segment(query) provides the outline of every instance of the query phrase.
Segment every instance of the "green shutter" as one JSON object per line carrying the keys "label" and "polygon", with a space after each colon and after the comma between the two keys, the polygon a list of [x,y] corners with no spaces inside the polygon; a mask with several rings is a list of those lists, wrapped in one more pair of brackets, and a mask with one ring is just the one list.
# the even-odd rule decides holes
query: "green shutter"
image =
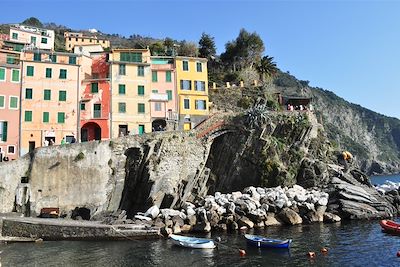
{"label": "green shutter", "polygon": [[25,99],[32,99],[33,93],[33,89],[30,88],[26,88],[25,91]]}
{"label": "green shutter", "polygon": [[56,63],[57,61],[57,55],[53,54],[54,55],[50,55],[50,58],[53,63]]}
{"label": "green shutter", "polygon": [[126,91],[125,84],[119,84],[119,94],[121,95],[125,95]]}
{"label": "green shutter", "polygon": [[74,56],[70,56],[69,59],[69,64],[76,64],[76,57]]}
{"label": "green shutter", "polygon": [[20,71],[17,69],[13,69],[12,72],[12,81],[15,82],[19,82],[20,78]]}
{"label": "green shutter", "polygon": [[145,104],[141,103],[139,103],[138,106],[138,113],[145,113]]}
{"label": "green shutter", "polygon": [[32,111],[25,111],[25,122],[31,122],[32,120]]}
{"label": "green shutter", "polygon": [[184,71],[188,71],[189,67],[188,66],[188,61],[183,61],[183,69]]}
{"label": "green shutter", "polygon": [[92,83],[91,86],[91,92],[94,93],[98,93],[98,83]]}
{"label": "green shutter", "polygon": [[49,112],[43,112],[43,122],[48,123],[49,121]]}
{"label": "green shutter", "polygon": [[171,76],[171,71],[166,71],[166,82],[171,82],[172,81]]}
{"label": "green shutter", "polygon": [[201,62],[197,62],[196,64],[197,70],[197,72],[202,72],[202,63]]}
{"label": "green shutter", "polygon": [[4,96],[0,96],[0,108],[4,108],[5,104],[5,97]]}
{"label": "green shutter", "polygon": [[138,66],[138,71],[137,75],[143,77],[144,75],[144,66]]}
{"label": "green shutter", "polygon": [[142,85],[138,85],[138,95],[144,95],[144,86]]}
{"label": "green shutter", "polygon": [[57,115],[58,120],[57,118],[58,123],[64,123],[65,121],[65,113],[63,112],[58,112],[58,117]]}
{"label": "green shutter", "polygon": [[59,92],[59,101],[66,101],[66,96],[67,92],[63,90],[62,90],[60,91]]}
{"label": "green shutter", "polygon": [[47,44],[47,38],[42,37],[41,39],[41,43],[46,44]]}
{"label": "green shutter", "polygon": [[158,93],[158,90],[157,89],[153,89],[152,92],[153,93]]}
{"label": "green shutter", "polygon": [[125,113],[126,111],[126,104],[124,103],[118,103],[118,107],[119,113]]}
{"label": "green shutter", "polygon": [[158,78],[157,77],[157,71],[152,71],[152,82],[157,82]]}
{"label": "green shutter", "polygon": [[67,70],[65,69],[60,69],[60,73],[59,78],[62,79],[66,79],[67,77]]}
{"label": "green shutter", "polygon": [[41,61],[41,54],[39,53],[34,53],[34,61]]}
{"label": "green shutter", "polygon": [[85,103],[81,103],[80,105],[80,109],[83,110],[85,110]]}
{"label": "green shutter", "polygon": [[27,76],[34,76],[34,67],[32,66],[27,66]]}
{"label": "green shutter", "polygon": [[51,100],[51,90],[49,89],[45,89],[44,92],[44,100]]}
{"label": "green shutter", "polygon": [[1,123],[3,123],[2,140],[4,142],[8,141],[7,140],[7,129],[8,123],[9,122],[5,121]]}
{"label": "green shutter", "polygon": [[168,100],[172,100],[172,90],[167,90]]}
{"label": "green shutter", "polygon": [[50,68],[46,68],[46,78],[51,78],[52,76],[52,69]]}
{"label": "green shutter", "polygon": [[5,68],[0,68],[0,80],[5,80],[5,72],[6,72]]}
{"label": "green shutter", "polygon": [[11,95],[10,100],[10,108],[17,109],[18,107],[18,97],[12,97]]}

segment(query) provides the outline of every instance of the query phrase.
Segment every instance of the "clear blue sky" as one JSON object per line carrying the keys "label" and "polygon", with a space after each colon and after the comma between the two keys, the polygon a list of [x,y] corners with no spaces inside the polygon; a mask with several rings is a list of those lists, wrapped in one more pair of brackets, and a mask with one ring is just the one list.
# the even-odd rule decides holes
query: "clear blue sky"
{"label": "clear blue sky", "polygon": [[117,33],[127,36],[135,34],[160,38],[171,37],[179,40],[198,41],[203,31],[215,37],[218,53],[223,52],[225,43],[236,38],[241,28],[259,33],[266,47],[266,54],[274,57],[279,67],[303,80],[309,80],[311,85],[330,90],[348,100],[389,116],[400,117],[400,1],[279,1],[225,0],[137,1],[75,0],[65,1],[51,0],[30,1],[24,0],[16,1],[0,0],[1,8],[0,23],[16,23],[32,16],[39,18],[43,22],[54,22],[75,29],[95,28],[108,33]]}

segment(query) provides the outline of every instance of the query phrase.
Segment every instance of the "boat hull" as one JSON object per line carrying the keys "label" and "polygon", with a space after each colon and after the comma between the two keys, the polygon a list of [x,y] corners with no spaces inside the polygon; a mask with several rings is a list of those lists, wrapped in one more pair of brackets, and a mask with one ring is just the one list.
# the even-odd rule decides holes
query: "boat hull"
{"label": "boat hull", "polygon": [[172,243],[178,246],[189,248],[198,249],[214,249],[216,246],[214,242],[212,240],[208,239],[199,238],[176,235],[170,235],[170,236]]}
{"label": "boat hull", "polygon": [[400,224],[390,220],[382,220],[381,219],[380,224],[383,230],[384,231],[388,233],[396,235],[400,235]]}
{"label": "boat hull", "polygon": [[252,235],[245,235],[246,240],[248,245],[261,248],[282,248],[286,249],[290,248],[290,245],[292,241],[291,239],[283,240],[269,239],[264,237]]}

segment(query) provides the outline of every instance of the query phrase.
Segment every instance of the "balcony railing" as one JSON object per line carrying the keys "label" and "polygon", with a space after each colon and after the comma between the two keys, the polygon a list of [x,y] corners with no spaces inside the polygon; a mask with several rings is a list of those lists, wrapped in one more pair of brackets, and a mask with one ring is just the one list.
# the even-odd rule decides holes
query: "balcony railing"
{"label": "balcony railing", "polygon": [[94,118],[101,118],[101,110],[94,110],[93,117]]}

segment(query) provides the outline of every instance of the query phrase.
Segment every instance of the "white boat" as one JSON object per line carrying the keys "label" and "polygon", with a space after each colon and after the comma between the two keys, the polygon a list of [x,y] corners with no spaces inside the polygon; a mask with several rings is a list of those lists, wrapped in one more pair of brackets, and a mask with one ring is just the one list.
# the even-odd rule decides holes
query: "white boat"
{"label": "white boat", "polygon": [[176,245],[189,248],[208,249],[212,249],[216,247],[216,246],[213,240],[209,239],[193,237],[184,236],[172,234],[171,233],[170,237],[173,243]]}

